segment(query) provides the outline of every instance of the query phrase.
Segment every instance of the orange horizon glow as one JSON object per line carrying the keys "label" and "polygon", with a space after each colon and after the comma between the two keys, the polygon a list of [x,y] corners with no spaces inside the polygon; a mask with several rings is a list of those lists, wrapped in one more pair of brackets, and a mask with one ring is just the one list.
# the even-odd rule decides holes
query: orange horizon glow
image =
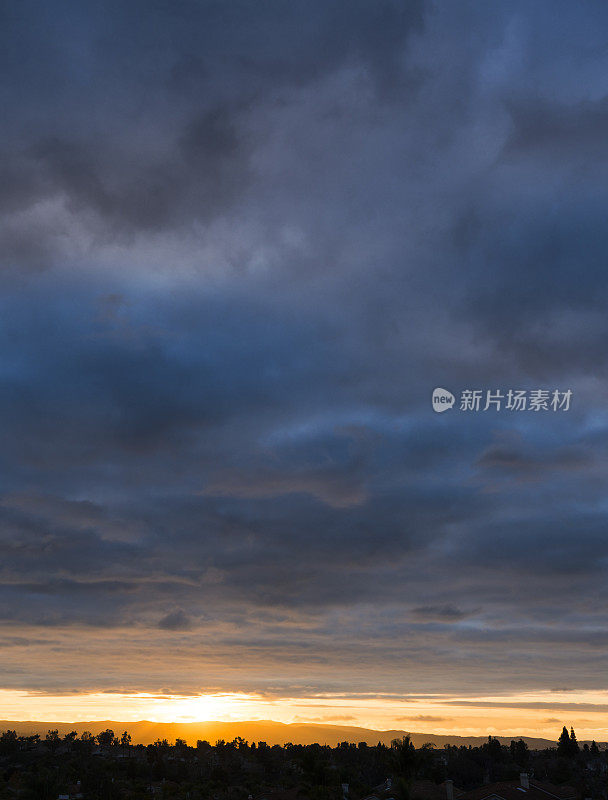
{"label": "orange horizon glow", "polygon": [[66,695],[54,695],[20,691],[0,690],[0,718],[23,722],[98,722],[108,720],[127,723],[145,720],[155,723],[187,723],[268,721],[287,724],[317,724],[367,728],[375,730],[402,730],[433,735],[486,736],[527,736],[555,740],[563,725],[573,725],[580,739],[608,740],[606,713],[608,692],[539,692],[505,696],[459,697],[439,696],[404,700],[337,695],[320,695],[312,697],[284,697],[270,699],[261,695],[240,693],[212,693],[189,696],[146,693],[89,693]]}

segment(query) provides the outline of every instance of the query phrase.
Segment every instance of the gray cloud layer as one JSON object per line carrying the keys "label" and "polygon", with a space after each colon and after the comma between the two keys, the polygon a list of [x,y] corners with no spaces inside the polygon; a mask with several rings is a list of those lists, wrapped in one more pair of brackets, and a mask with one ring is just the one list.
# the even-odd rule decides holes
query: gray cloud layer
{"label": "gray cloud layer", "polygon": [[[571,4],[371,2],[352,3],[21,3],[1,10],[2,102],[11,111],[0,144],[0,327],[0,467],[0,612],[4,621],[5,686],[22,688],[228,688],[397,692],[511,690],[552,686],[602,687],[606,648],[606,357],[606,162],[605,9]],[[574,405],[568,413],[433,414],[428,397],[436,384],[452,388],[572,388]],[[83,640],[90,648],[67,664],[64,655]]]}

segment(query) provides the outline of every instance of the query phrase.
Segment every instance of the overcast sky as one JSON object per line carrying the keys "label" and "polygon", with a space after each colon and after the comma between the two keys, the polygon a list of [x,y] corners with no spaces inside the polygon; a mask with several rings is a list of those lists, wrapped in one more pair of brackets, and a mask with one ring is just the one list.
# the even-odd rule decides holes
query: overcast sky
{"label": "overcast sky", "polygon": [[[603,2],[443,2],[380,0],[21,2],[0,4],[0,256],[0,642],[1,688],[45,691],[246,691],[293,697],[318,693],[453,694],[603,689],[608,655],[607,408],[608,9]],[[572,389],[568,412],[433,412],[429,396],[436,385],[450,389]]]}

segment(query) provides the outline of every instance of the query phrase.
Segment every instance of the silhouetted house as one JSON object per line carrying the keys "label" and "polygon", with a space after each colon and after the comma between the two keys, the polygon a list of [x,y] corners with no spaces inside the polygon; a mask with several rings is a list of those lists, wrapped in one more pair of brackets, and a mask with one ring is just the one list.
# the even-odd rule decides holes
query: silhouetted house
{"label": "silhouetted house", "polygon": [[255,800],[304,800],[304,797],[299,787],[295,788],[281,789],[270,789],[267,791],[259,794],[255,796]]}
{"label": "silhouetted house", "polygon": [[464,792],[453,785],[453,781],[447,781],[440,784],[437,784],[429,780],[420,780],[413,783],[410,790],[410,794],[411,800],[461,800],[464,796]]}
{"label": "silhouetted house", "polygon": [[[508,781],[490,784],[465,792],[461,796],[462,800],[577,800],[579,794],[576,789],[568,786],[556,786],[551,784],[530,779],[526,773],[521,773],[519,781]],[[448,792],[445,800],[450,800]]]}
{"label": "silhouetted house", "polygon": [[69,787],[66,792],[61,792],[58,796],[57,800],[82,800],[84,796],[81,790],[81,784],[79,780],[75,785]]}
{"label": "silhouetted house", "polygon": [[598,773],[603,776],[608,770],[608,766],[605,761],[596,758],[592,760],[588,760],[585,765],[587,770],[591,772]]}

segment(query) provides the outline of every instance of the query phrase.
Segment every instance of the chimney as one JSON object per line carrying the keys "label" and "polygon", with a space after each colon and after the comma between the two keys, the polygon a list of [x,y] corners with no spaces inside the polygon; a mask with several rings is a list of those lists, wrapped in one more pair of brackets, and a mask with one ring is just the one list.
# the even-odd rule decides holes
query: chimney
{"label": "chimney", "polygon": [[454,800],[453,781],[451,780],[447,780],[445,781],[446,793],[446,800]]}
{"label": "chimney", "polygon": [[520,773],[520,787],[528,791],[530,787],[529,782],[529,778],[527,773]]}

